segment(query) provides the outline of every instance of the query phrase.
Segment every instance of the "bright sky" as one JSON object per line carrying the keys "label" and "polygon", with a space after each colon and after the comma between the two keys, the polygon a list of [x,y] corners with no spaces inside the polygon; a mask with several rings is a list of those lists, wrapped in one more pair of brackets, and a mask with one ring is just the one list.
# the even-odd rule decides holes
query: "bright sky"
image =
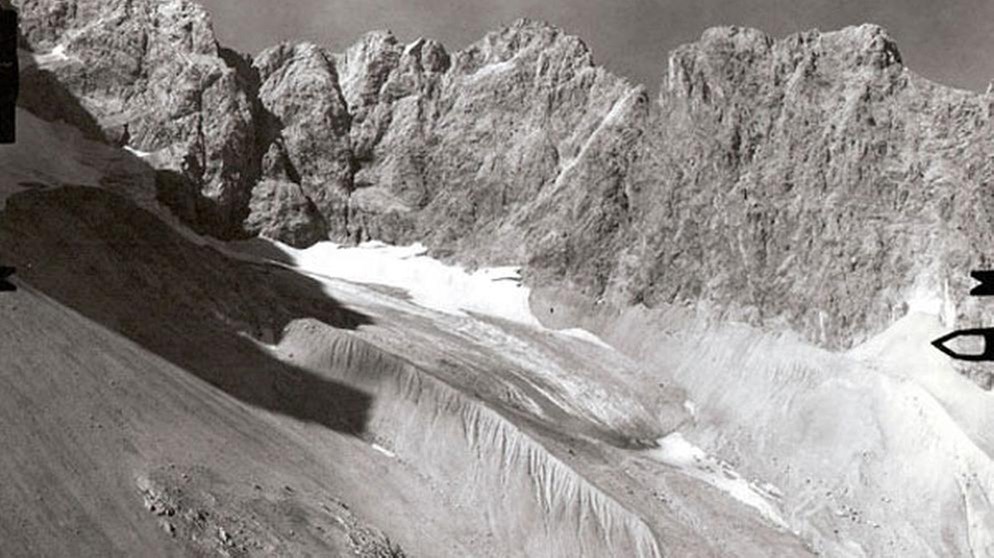
{"label": "bright sky", "polygon": [[546,20],[586,40],[598,62],[612,70],[656,90],[664,70],[667,52],[678,45],[695,40],[705,28],[723,23],[755,27],[777,36],[814,28],[829,30],[869,21],[885,26],[896,37],[906,63],[918,73],[936,81],[963,88],[982,90],[994,79],[994,0],[744,0],[289,0],[199,0],[215,14],[215,26],[222,42],[239,50],[253,53],[284,39],[310,40],[341,51],[367,30],[391,29],[405,42],[421,36],[438,40],[454,51],[522,16]]}

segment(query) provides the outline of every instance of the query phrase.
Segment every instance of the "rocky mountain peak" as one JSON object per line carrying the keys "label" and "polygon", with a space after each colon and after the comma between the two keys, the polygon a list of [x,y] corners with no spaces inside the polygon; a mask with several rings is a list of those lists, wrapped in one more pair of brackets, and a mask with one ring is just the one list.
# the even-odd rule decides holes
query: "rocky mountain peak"
{"label": "rocky mountain peak", "polygon": [[746,50],[758,52],[768,51],[773,45],[775,41],[771,36],[758,29],[736,26],[715,26],[703,31],[699,40],[693,45],[705,50],[731,50],[735,51]]}
{"label": "rocky mountain peak", "polygon": [[433,40],[422,38],[418,38],[403,49],[402,64],[414,71],[420,71],[438,73],[447,71],[451,64],[450,55],[442,44]]}
{"label": "rocky mountain peak", "polygon": [[[899,77],[904,69],[901,56],[895,42],[885,29],[877,25],[865,24],[825,33],[816,30],[793,34],[779,41],[759,30],[737,27],[716,27],[704,31],[699,41],[679,47],[669,56],[668,69],[662,88],[663,95],[675,95],[679,97],[697,97],[706,105],[713,95],[726,96],[746,82],[757,83],[765,78],[775,87],[783,83],[814,77],[819,80],[843,85],[874,80],[891,81]],[[750,95],[755,92],[747,87],[746,93]]]}
{"label": "rocky mountain peak", "polygon": [[466,73],[471,73],[484,66],[512,63],[516,59],[530,59],[542,55],[549,58],[566,61],[573,66],[589,66],[593,64],[591,53],[583,41],[546,22],[528,19],[519,19],[504,29],[490,33],[481,40],[471,45],[458,54],[456,65],[457,70]]}
{"label": "rocky mountain peak", "polygon": [[375,103],[382,87],[391,73],[399,64],[403,49],[391,31],[374,31],[364,35],[339,58],[342,88],[346,101],[353,112],[360,112],[363,108]]}
{"label": "rocky mountain peak", "polygon": [[252,63],[258,71],[260,80],[265,82],[278,72],[298,71],[306,72],[308,71],[335,74],[335,65],[323,48],[308,42],[295,43],[285,42],[264,50],[258,54]]}
{"label": "rocky mountain peak", "polygon": [[896,65],[903,65],[903,60],[896,42],[886,29],[878,25],[870,24],[864,24],[857,26],[850,26],[839,31],[823,34],[824,38],[831,48],[835,48],[847,52],[855,64],[869,65],[876,68],[881,69]]}

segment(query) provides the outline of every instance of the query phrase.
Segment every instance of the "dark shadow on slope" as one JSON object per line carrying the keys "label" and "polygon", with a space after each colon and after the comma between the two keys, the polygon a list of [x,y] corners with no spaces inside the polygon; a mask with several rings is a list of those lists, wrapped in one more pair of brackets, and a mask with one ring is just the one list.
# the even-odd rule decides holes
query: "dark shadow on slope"
{"label": "dark shadow on slope", "polygon": [[271,344],[278,340],[289,321],[309,316],[339,328],[352,329],[372,321],[367,316],[345,308],[327,296],[316,281],[278,266],[233,260],[212,249],[186,240],[153,214],[136,206],[132,201],[101,189],[71,186],[54,189],[22,192],[8,199],[6,210],[0,213],[0,251],[6,263],[18,267],[20,280],[89,318],[121,334],[246,403],[357,436],[363,433],[372,399],[368,394],[282,362],[248,336]]}
{"label": "dark shadow on slope", "polygon": [[272,242],[259,238],[245,240],[228,242],[228,247],[237,252],[245,255],[289,265],[294,263],[293,259],[286,253],[277,248]]}
{"label": "dark shadow on slope", "polygon": [[[240,177],[238,187],[225,189],[221,199],[204,193],[200,178],[204,172],[203,163],[190,152],[181,163],[182,171],[155,169],[157,200],[168,208],[195,232],[227,240],[242,240],[251,237],[240,226],[248,216],[251,187],[260,177],[261,154],[253,152],[249,164],[238,169]],[[71,80],[80,88],[93,79],[86,71],[66,63],[67,69],[53,71],[39,66],[27,55],[21,64],[18,106],[45,121],[66,123],[80,130],[87,139],[122,147],[130,142],[129,124],[117,117],[102,122],[82,104],[71,86],[67,85],[60,80]],[[222,49],[222,59],[232,68],[245,87],[251,87],[250,63],[233,51]],[[30,53],[33,45],[19,32],[18,42],[23,52]]]}
{"label": "dark shadow on slope", "polygon": [[20,92],[17,105],[42,119],[51,122],[65,122],[77,128],[89,139],[104,142],[108,141],[106,134],[93,116],[85,109],[71,92],[60,82],[55,74],[48,70],[39,67],[29,60],[20,67]]}
{"label": "dark shadow on slope", "polygon": [[[310,317],[340,328],[353,328],[372,322],[368,317],[345,308],[328,297],[316,281],[281,267],[233,260],[212,249],[189,242],[156,216],[138,207],[129,199],[95,188],[38,184],[10,197],[0,216],[0,253],[3,263],[17,267],[19,280],[216,386],[245,403],[357,436],[364,431],[372,399],[368,394],[282,362],[251,338],[273,344],[292,319]],[[127,135],[111,137],[55,74],[30,63],[22,65],[19,105],[43,120],[67,122],[95,141],[118,144]],[[139,168],[146,168],[155,179],[159,201],[176,196],[172,209],[182,218],[200,217],[210,225],[213,209],[198,188],[176,172],[152,169],[142,159],[121,153]],[[116,190],[125,192],[134,176],[122,176]],[[268,252],[268,259],[281,259]]]}

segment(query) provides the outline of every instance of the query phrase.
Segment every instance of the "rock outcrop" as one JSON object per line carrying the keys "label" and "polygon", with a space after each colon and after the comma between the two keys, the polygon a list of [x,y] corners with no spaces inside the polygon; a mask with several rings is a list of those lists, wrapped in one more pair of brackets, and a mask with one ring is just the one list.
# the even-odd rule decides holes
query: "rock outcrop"
{"label": "rock outcrop", "polygon": [[[261,148],[263,177],[297,184],[302,194],[316,206],[318,213],[312,213],[312,230],[328,230],[341,237],[347,223],[347,201],[352,183],[352,154],[349,136],[350,118],[338,85],[338,75],[332,59],[323,49],[311,44],[279,45],[263,52],[254,61],[260,84],[258,94],[261,106],[259,119],[263,132]],[[280,235],[276,238],[292,241],[299,240],[288,235]]]}
{"label": "rock outcrop", "polygon": [[354,182],[356,190],[350,200],[350,233],[354,239],[377,238],[392,242],[406,242],[416,239],[416,219],[418,212],[431,198],[426,174],[434,127],[439,117],[438,105],[444,76],[451,65],[450,56],[439,43],[420,39],[409,45],[402,45],[389,32],[374,32],[366,35],[338,59],[344,93],[353,119],[351,137],[356,167]]}
{"label": "rock outcrop", "polygon": [[314,203],[305,193],[300,184],[284,180],[263,180],[254,187],[250,204],[250,214],[244,225],[247,230],[267,238],[277,238],[293,246],[307,246],[328,238],[328,232],[325,219]]}
{"label": "rock outcrop", "polygon": [[[48,54],[28,79],[47,85],[39,94],[24,96],[23,105],[44,105],[53,78],[91,116],[100,134],[110,142],[153,153],[155,166],[165,171],[161,180],[162,198],[197,229],[220,236],[236,235],[246,210],[256,171],[252,103],[235,69],[227,64],[214,36],[211,22],[204,8],[187,0],[160,2],[122,0],[23,0],[19,5],[22,16],[22,44],[37,54]],[[50,115],[77,123],[81,114],[74,112]]]}
{"label": "rock outcrop", "polygon": [[727,27],[708,30],[699,41],[672,52],[659,98],[596,66],[584,42],[546,24],[521,20],[453,54],[424,38],[404,46],[390,32],[371,32],[341,55],[311,44],[284,44],[264,51],[251,62],[217,46],[204,11],[184,0],[113,2],[24,0],[24,43],[37,52],[57,51],[64,58],[45,66],[87,109],[108,139],[154,153],[148,160],[163,170],[160,196],[197,228],[224,236],[260,234],[302,247],[321,239],[424,242],[436,253],[473,263],[526,263],[531,282],[559,284],[620,305],[690,304],[721,317],[789,326],[830,347],[847,347],[923,301],[963,320],[978,321],[985,313],[971,301],[952,311],[950,298],[965,292],[969,269],[988,264],[982,248],[991,244],[989,184],[994,176],[992,97],[944,88],[916,76],[905,67],[894,41],[879,27],[866,25],[829,33],[807,31],[778,41],[756,30]]}

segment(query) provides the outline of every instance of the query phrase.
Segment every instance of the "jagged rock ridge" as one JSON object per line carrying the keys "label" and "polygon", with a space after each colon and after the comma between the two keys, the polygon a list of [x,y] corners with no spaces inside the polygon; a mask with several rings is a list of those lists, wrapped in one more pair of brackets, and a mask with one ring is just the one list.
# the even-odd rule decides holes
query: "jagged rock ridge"
{"label": "jagged rock ridge", "polygon": [[[67,59],[47,68],[88,108],[110,140],[140,148],[163,173],[161,198],[200,228],[226,237],[258,233],[301,247],[322,238],[425,242],[436,252],[471,262],[527,263],[532,282],[560,284],[621,305],[687,303],[753,323],[783,323],[830,347],[846,346],[887,323],[916,296],[963,292],[968,268],[986,264],[981,247],[990,244],[991,98],[931,84],[906,69],[894,41],[879,27],[866,25],[829,33],[811,31],[776,40],[754,29],[717,28],[671,54],[659,99],[596,66],[583,42],[548,25],[522,20],[454,54],[428,39],[404,45],[387,32],[371,33],[340,55],[311,44],[285,44],[268,49],[250,62],[216,46],[205,11],[183,0],[162,3],[24,0],[25,44],[39,53],[63,46]],[[980,319],[982,311],[971,303],[959,307],[959,319]]]}

